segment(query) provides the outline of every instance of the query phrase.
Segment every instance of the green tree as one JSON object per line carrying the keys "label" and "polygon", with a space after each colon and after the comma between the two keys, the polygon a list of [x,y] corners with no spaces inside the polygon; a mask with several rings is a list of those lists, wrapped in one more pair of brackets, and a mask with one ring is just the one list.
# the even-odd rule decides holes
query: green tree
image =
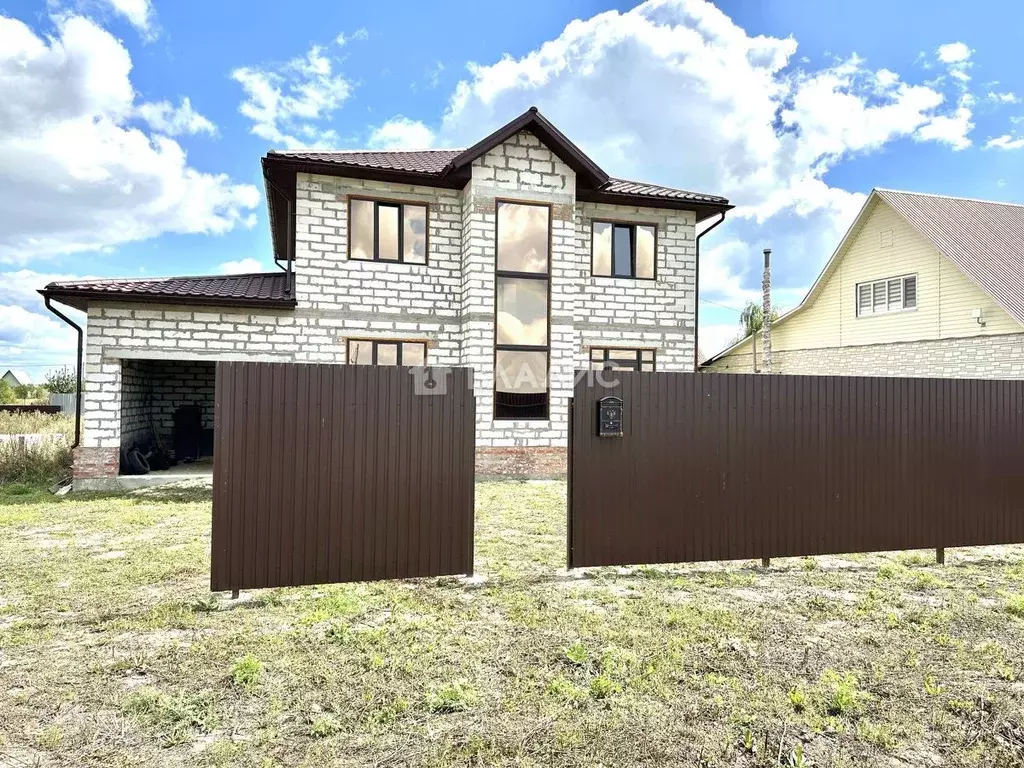
{"label": "green tree", "polygon": [[52,371],[45,376],[45,386],[49,392],[59,394],[67,394],[75,392],[77,388],[77,377],[75,373],[65,366],[64,368]]}
{"label": "green tree", "polygon": [[18,384],[14,389],[15,397],[19,400],[27,400],[33,397],[34,389],[31,384]]}
{"label": "green tree", "polygon": [[14,402],[16,398],[15,397],[14,389],[7,381],[0,379],[0,403],[5,404],[9,404]]}
{"label": "green tree", "polygon": [[[740,318],[740,323],[743,328],[743,338],[758,332],[762,329],[764,318],[762,305],[749,300],[742,312]],[[777,322],[779,315],[777,309],[773,309],[771,316],[772,323]]]}

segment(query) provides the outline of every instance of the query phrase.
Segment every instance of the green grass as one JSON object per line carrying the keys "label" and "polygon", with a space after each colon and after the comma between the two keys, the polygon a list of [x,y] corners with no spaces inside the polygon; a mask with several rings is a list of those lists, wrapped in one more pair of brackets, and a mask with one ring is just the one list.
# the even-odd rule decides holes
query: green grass
{"label": "green grass", "polygon": [[773,560],[768,574],[748,562],[565,571],[565,485],[558,483],[481,483],[477,490],[477,572],[483,579],[444,578],[255,591],[236,602],[208,592],[210,500],[208,492],[161,490],[129,495],[53,497],[31,485],[0,485],[0,765],[160,766],[310,766],[319,765],[486,766],[845,766],[888,765],[1019,766],[1024,760],[1024,546],[948,550],[946,567],[933,566],[928,552]]}
{"label": "green grass", "polygon": [[50,440],[36,445],[20,445],[14,442],[0,442],[0,486],[27,483],[42,485],[51,483],[70,476],[71,457],[70,448],[74,430],[74,418],[66,414],[16,413],[0,412],[0,434],[31,434],[62,435],[63,441]]}

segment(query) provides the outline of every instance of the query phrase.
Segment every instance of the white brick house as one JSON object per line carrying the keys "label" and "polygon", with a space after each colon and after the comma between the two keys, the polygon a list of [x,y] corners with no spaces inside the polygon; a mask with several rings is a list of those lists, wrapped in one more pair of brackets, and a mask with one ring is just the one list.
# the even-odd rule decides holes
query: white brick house
{"label": "white brick house", "polygon": [[273,361],[465,366],[475,370],[478,462],[484,472],[501,472],[510,456],[518,470],[547,475],[564,469],[568,405],[574,369],[615,363],[648,369],[692,371],[695,367],[698,225],[717,216],[720,221],[730,207],[724,198],[611,178],[533,108],[467,150],[303,152],[270,152],[263,160],[275,258],[282,272],[239,276],[61,283],[46,286],[44,296],[87,311],[82,438],[76,457],[76,479],[102,479],[116,475],[120,449],[154,434],[166,444],[174,440],[174,413],[181,404],[201,405],[206,429],[211,428],[213,367],[216,360],[253,359]]}

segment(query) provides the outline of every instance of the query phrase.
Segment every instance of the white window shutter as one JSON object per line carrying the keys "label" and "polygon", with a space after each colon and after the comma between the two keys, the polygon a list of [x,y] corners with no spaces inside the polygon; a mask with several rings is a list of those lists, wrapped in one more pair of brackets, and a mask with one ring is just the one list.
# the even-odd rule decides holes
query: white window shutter
{"label": "white window shutter", "polygon": [[872,305],[872,289],[871,284],[860,284],[858,287],[858,304],[857,311],[858,315],[865,315],[871,313]]}
{"label": "white window shutter", "polygon": [[916,276],[909,276],[903,279],[904,307],[909,308],[916,308]]}
{"label": "white window shutter", "polygon": [[888,280],[888,311],[896,311],[903,308],[903,280],[899,278]]}

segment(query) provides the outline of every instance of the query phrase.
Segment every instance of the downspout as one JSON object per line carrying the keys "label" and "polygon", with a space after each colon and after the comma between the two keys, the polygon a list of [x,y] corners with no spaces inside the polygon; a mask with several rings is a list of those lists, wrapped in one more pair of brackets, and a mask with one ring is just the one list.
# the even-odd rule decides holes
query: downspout
{"label": "downspout", "polygon": [[73,328],[76,332],[78,337],[77,348],[76,375],[76,401],[75,432],[74,441],[70,449],[75,449],[79,446],[81,435],[82,407],[83,361],[83,352],[84,336],[82,328],[59,310],[52,306],[50,297],[44,294],[44,303],[47,309]]}
{"label": "downspout", "polygon": [[281,268],[286,272],[286,295],[293,298],[294,290],[294,267],[295,245],[295,216],[294,201],[289,198],[286,192],[265,173],[264,178],[266,185],[272,188],[285,199],[286,207],[286,218],[287,224],[285,250],[286,266]]}
{"label": "downspout", "polygon": [[695,293],[694,316],[694,373],[698,372],[701,361],[699,359],[699,288],[700,252],[700,239],[721,224],[725,218],[726,213],[723,209],[720,214],[721,218],[696,236],[695,273]]}

